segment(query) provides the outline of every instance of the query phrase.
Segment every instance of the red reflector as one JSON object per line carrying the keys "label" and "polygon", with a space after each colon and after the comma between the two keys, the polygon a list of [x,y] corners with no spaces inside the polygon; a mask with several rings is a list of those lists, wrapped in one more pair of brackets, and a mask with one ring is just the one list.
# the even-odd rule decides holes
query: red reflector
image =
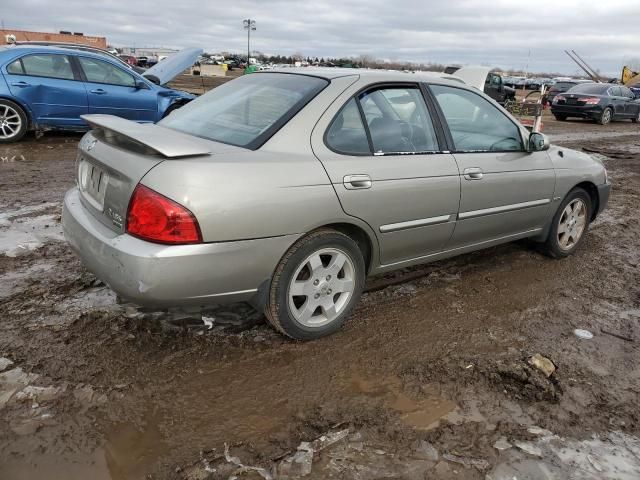
{"label": "red reflector", "polygon": [[126,231],[130,234],[149,241],[167,244],[185,244],[202,243],[202,238],[197,221],[191,212],[186,208],[143,185],[138,184],[133,193],[129,206]]}

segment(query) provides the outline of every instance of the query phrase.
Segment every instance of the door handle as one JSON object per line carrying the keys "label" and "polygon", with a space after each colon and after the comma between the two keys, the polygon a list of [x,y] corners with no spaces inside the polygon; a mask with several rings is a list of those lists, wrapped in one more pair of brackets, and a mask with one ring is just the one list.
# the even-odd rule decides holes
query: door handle
{"label": "door handle", "polygon": [[350,190],[359,189],[369,189],[372,185],[372,181],[369,175],[363,174],[359,174],[355,175],[350,175],[344,176],[343,181],[345,188]]}
{"label": "door handle", "polygon": [[19,82],[15,82],[11,83],[12,86],[21,87],[25,87],[30,86],[30,84],[24,81],[17,81]]}
{"label": "door handle", "polygon": [[478,180],[483,178],[483,172],[481,168],[476,167],[472,167],[470,168],[465,168],[463,174],[464,174],[464,178],[468,180]]}
{"label": "door handle", "polygon": [[97,95],[102,95],[108,93],[105,90],[101,89],[93,89],[95,90],[90,90],[90,93],[99,94]]}

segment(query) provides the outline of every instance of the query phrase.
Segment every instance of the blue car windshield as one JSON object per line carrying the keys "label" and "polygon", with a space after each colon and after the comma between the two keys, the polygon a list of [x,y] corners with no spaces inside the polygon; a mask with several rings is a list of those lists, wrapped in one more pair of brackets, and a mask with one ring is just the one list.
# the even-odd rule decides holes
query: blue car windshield
{"label": "blue car windshield", "polygon": [[233,145],[253,149],[257,149],[328,84],[327,80],[305,75],[281,73],[256,73],[243,76],[216,88],[174,112],[159,123],[163,126],[200,137]]}

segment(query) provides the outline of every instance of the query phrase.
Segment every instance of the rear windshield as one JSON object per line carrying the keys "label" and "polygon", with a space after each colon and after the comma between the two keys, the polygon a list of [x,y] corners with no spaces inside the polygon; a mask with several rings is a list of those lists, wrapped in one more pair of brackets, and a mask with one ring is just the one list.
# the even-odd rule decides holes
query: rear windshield
{"label": "rear windshield", "polygon": [[559,90],[562,89],[562,90],[566,90],[576,85],[576,83],[572,82],[559,82],[555,83],[554,87]]}
{"label": "rear windshield", "polygon": [[592,83],[588,84],[580,84],[573,87],[569,91],[569,93],[578,92],[576,93],[581,93],[596,94],[605,95],[607,91],[611,86],[611,84],[601,84]]}
{"label": "rear windshield", "polygon": [[328,84],[327,80],[304,75],[276,73],[258,73],[244,76],[224,84],[182,107],[160,122],[163,126],[200,137],[233,145],[253,149],[258,148],[274,133]]}

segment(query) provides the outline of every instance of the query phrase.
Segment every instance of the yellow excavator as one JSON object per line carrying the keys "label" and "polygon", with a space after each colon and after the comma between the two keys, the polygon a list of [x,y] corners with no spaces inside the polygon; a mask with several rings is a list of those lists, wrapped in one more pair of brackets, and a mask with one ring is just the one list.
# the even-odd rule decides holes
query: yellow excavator
{"label": "yellow excavator", "polygon": [[622,70],[621,81],[622,84],[628,87],[633,86],[640,84],[640,72],[632,71],[628,66],[624,66]]}

